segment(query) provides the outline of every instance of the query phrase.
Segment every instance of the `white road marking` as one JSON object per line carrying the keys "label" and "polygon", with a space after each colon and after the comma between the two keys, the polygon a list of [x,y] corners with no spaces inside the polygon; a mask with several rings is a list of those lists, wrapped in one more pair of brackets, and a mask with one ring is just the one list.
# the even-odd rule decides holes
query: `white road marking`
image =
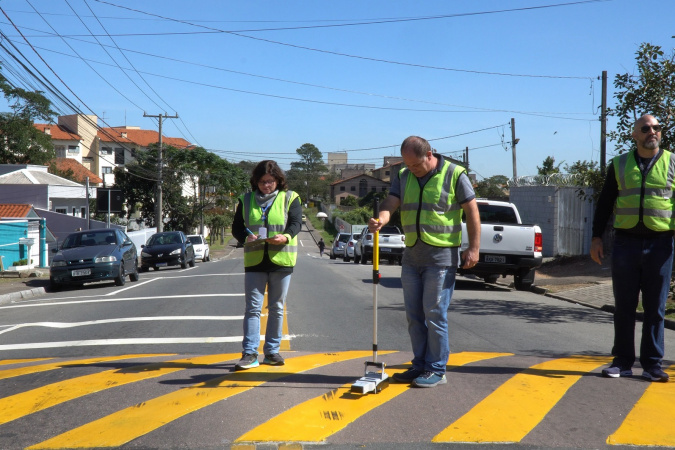
{"label": "white road marking", "polygon": [[230,337],[205,337],[189,338],[185,337],[169,338],[138,338],[116,339],[107,339],[76,341],[46,342],[0,345],[0,351],[52,348],[92,346],[129,345],[151,345],[174,344],[224,343],[241,342],[244,336],[232,336]]}
{"label": "white road marking", "polygon": [[206,297],[243,297],[245,293],[219,293],[217,294],[182,295],[164,296],[130,297],[131,298],[109,298],[85,300],[77,300],[61,302],[57,301],[50,303],[15,304],[15,305],[0,306],[0,310],[5,309],[10,309],[36,307],[40,307],[57,306],[79,304],[97,303],[131,301],[135,301],[165,299],[177,299],[190,298],[190,299]]}
{"label": "white road marking", "polygon": [[175,321],[198,320],[229,321],[227,320],[243,320],[244,315],[238,316],[169,316],[147,317],[140,317],[118,318],[66,323],[67,322],[44,322],[28,323],[13,325],[5,325],[10,328],[0,331],[0,334],[2,334],[22,328],[33,327],[57,328],[62,329],[94,325],[115,323],[128,322],[159,321]]}

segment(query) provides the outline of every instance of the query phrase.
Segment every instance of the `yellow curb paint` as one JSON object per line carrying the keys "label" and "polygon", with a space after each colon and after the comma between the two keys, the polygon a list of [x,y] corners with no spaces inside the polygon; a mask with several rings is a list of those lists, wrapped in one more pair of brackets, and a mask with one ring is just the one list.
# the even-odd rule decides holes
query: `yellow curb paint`
{"label": "yellow curb paint", "polygon": [[26,359],[4,360],[0,360],[0,365],[7,365],[16,364],[27,363],[43,361],[52,359],[54,358],[37,358],[35,359]]}
{"label": "yellow curb paint", "polygon": [[132,359],[157,356],[171,356],[171,354],[136,354],[132,355],[126,355],[78,360],[71,360],[39,365],[30,366],[12,369],[0,370],[0,380],[30,374],[43,372],[53,370],[67,368],[71,366],[87,365],[119,360]]}
{"label": "yellow curb paint", "polygon": [[83,396],[126,384],[157,377],[170,373],[190,368],[191,365],[211,364],[238,358],[240,354],[227,354],[225,355],[211,355],[204,357],[198,357],[134,366],[124,369],[110,370],[94,374],[77,377],[24,392],[0,399],[0,424],[4,424],[22,417]]}
{"label": "yellow curb paint", "polygon": [[[375,394],[358,395],[350,393],[351,383],[343,386],[319,397],[314,398],[290,409],[239,437],[233,442],[262,442],[266,441],[275,442],[322,442],[328,437],[343,429],[363,415],[389,401],[409,389],[409,385],[401,383],[396,383],[392,378],[390,386]],[[505,353],[461,353],[449,355],[448,370],[470,363],[498,357],[512,355]],[[387,371],[390,378],[395,373],[403,373],[404,369],[392,371],[390,367]]]}
{"label": "yellow curb paint", "polygon": [[584,375],[602,365],[609,363],[611,359],[606,357],[573,356],[566,358],[552,360],[533,366],[514,376],[502,385],[468,412],[432,439],[432,442],[472,442],[479,443],[490,442],[509,443],[520,442],[546,415],[564,395],[570,387]]}
{"label": "yellow curb paint", "polygon": [[285,366],[261,366],[247,371],[235,372],[140,403],[74,429],[27,448],[36,449],[108,447],[117,447],[159,428],[187,414],[249,390],[264,383],[326,365],[352,359],[366,357],[373,353],[364,351],[351,351],[335,353],[306,355],[287,359]]}
{"label": "yellow curb paint", "polygon": [[672,381],[675,377],[675,365],[665,370],[672,377],[670,382],[651,382],[642,396],[635,405],[616,432],[609,436],[606,442],[611,445],[637,445],[671,447],[675,447],[675,383]]}

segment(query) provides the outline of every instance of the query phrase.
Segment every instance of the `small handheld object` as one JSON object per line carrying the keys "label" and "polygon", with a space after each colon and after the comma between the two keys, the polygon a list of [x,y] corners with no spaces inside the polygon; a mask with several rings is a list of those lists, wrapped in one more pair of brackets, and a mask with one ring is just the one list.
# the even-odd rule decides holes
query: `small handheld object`
{"label": "small handheld object", "polygon": [[[357,394],[378,393],[383,389],[389,385],[389,378],[385,371],[385,363],[381,362],[377,363],[377,286],[380,280],[379,265],[379,231],[374,232],[373,253],[373,361],[365,363],[365,375],[352,384],[350,391]],[[373,210],[374,212],[373,217],[379,221],[379,199],[375,197]],[[374,371],[368,369],[374,367]]]}

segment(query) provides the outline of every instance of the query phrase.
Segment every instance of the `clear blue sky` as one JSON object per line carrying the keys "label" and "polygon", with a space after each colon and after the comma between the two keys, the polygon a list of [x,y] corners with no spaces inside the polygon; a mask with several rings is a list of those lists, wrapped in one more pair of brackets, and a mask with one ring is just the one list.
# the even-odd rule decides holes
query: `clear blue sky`
{"label": "clear blue sky", "polygon": [[[350,163],[371,163],[380,168],[384,155],[399,155],[399,143],[410,134],[424,136],[438,152],[456,157],[468,146],[470,167],[480,178],[513,174],[510,121],[515,118],[518,176],[535,175],[547,155],[568,165],[578,160],[599,161],[600,137],[601,72],[609,74],[609,106],[613,105],[614,75],[635,71],[635,53],[643,41],[661,46],[670,55],[675,44],[675,2],[534,0],[414,1],[262,1],[250,2],[187,0],[2,0],[0,6],[25,38],[0,14],[0,30],[47,79],[82,112],[104,118],[103,126],[133,125],[156,130],[157,124],[142,114],[177,113],[181,119],[165,121],[164,135],[184,138],[231,161],[275,159],[286,169],[297,157],[295,150],[305,143],[314,144],[323,154],[346,151]],[[4,49],[0,51],[4,75],[17,84],[30,88],[29,77]],[[61,115],[76,112],[62,101],[54,102]],[[608,160],[614,153],[614,143],[608,142]],[[4,38],[2,42],[15,56],[17,52]]]}

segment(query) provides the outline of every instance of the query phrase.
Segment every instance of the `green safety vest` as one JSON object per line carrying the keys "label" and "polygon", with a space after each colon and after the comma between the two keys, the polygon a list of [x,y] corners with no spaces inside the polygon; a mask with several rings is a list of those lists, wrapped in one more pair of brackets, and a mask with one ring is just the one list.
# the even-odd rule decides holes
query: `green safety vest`
{"label": "green safety vest", "polygon": [[675,176],[675,154],[663,149],[663,153],[644,177],[638,165],[635,152],[621,154],[613,159],[615,174],[618,186],[618,195],[616,203],[614,227],[620,229],[630,229],[637,225],[641,214],[643,223],[650,229],[656,231],[667,231],[675,229],[673,214],[674,203],[673,196],[673,180]]}
{"label": "green safety vest", "polygon": [[465,169],[444,159],[441,169],[431,177],[422,190],[416,177],[406,168],[401,169],[399,176],[401,183],[401,220],[405,237],[405,243],[407,247],[412,247],[419,238],[427,244],[438,247],[456,247],[461,245],[461,206],[456,202],[454,189],[458,178]]}
{"label": "green safety vest", "polygon": [[[254,193],[250,192],[243,195],[239,198],[242,202],[244,219],[246,227],[254,233],[258,235],[259,227],[267,226],[269,238],[278,234],[282,234],[286,227],[290,205],[299,195],[291,190],[279,192],[267,212],[265,223],[262,221],[263,211],[255,200]],[[244,246],[244,267],[251,267],[260,264],[263,260],[265,249],[267,247],[270,260],[277,265],[287,267],[295,266],[297,258],[297,237],[289,237],[289,243],[280,245],[265,244]]]}

